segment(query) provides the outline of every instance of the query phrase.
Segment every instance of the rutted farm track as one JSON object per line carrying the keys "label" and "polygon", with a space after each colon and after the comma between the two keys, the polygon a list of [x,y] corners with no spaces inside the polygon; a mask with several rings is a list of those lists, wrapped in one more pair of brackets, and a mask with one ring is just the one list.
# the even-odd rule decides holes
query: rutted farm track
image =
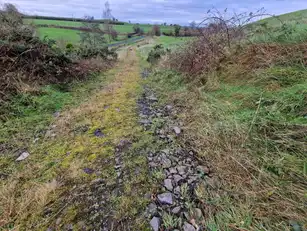
{"label": "rutted farm track", "polygon": [[61,112],[47,131],[45,137],[30,144],[27,150],[30,156],[21,162],[15,163],[15,169],[3,182],[2,197],[11,203],[0,202],[3,210],[0,226],[4,228],[13,228],[21,230],[148,230],[182,230],[186,231],[203,230],[206,211],[199,209],[204,207],[201,197],[211,193],[216,186],[216,181],[213,177],[208,166],[201,165],[193,149],[180,144],[180,138],[183,132],[181,123],[178,119],[179,110],[170,105],[159,105],[158,99],[152,90],[145,86],[141,77],[138,60],[134,49],[127,49],[120,55],[122,60],[116,68],[113,80],[105,87],[94,92],[93,96],[75,108]]}

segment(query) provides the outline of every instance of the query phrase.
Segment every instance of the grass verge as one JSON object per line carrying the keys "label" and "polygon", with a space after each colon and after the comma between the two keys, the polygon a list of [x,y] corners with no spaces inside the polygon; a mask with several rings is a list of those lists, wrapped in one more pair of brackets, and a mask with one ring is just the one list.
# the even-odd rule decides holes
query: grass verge
{"label": "grass verge", "polygon": [[203,159],[212,163],[215,173],[220,179],[221,186],[204,197],[204,206],[208,209],[207,226],[212,230],[291,230],[298,226],[302,230],[306,229],[306,194],[307,161],[306,157],[307,131],[306,103],[307,97],[307,81],[301,77],[307,74],[306,70],[296,66],[273,66],[273,67],[252,71],[246,79],[236,80],[237,75],[231,75],[235,70],[222,71],[206,74],[206,83],[200,87],[185,83],[184,77],[172,71],[162,70],[154,73],[150,81],[152,86],[163,95],[165,100],[171,101],[182,109],[181,119],[185,122],[183,142],[188,140]]}

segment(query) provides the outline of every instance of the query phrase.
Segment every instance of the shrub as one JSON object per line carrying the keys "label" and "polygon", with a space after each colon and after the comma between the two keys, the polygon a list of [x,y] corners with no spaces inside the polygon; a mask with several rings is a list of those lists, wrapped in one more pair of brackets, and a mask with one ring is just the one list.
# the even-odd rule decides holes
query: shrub
{"label": "shrub", "polygon": [[168,36],[174,36],[174,33],[171,31],[167,32],[162,32],[163,35]]}
{"label": "shrub", "polygon": [[177,37],[178,37],[180,33],[181,27],[180,25],[175,25],[175,29],[174,30],[176,38]]}
{"label": "shrub", "polygon": [[78,50],[78,56],[85,59],[95,57],[100,57],[106,60],[115,60],[117,57],[117,53],[114,51],[116,50],[109,50],[109,48],[107,46],[98,48],[98,47],[85,46],[81,46]]}
{"label": "shrub", "polygon": [[65,49],[66,54],[70,54],[74,52],[75,50],[74,45],[70,43],[67,43]]}
{"label": "shrub", "polygon": [[95,47],[104,46],[106,43],[104,36],[105,32],[101,29],[99,24],[97,23],[93,23],[92,21],[92,17],[88,16],[87,16],[84,18],[88,20],[84,22],[83,23],[83,27],[88,29],[88,31],[83,31],[79,33],[80,39],[81,44],[84,46],[90,46]]}
{"label": "shrub", "polygon": [[141,29],[139,25],[140,24],[135,24],[133,27],[133,31],[138,34],[140,33]]}
{"label": "shrub", "polygon": [[159,26],[158,25],[154,25],[152,28],[152,30],[151,34],[155,36],[161,36],[161,31]]}
{"label": "shrub", "polygon": [[33,36],[35,32],[34,28],[28,25],[24,25],[23,23],[21,14],[18,11],[14,5],[10,4],[4,4],[3,9],[0,9],[0,39],[3,40],[12,42],[16,42],[21,41],[30,42],[33,38]]}
{"label": "shrub", "polygon": [[[91,67],[91,63],[83,61],[84,59],[99,58],[104,60],[106,66],[117,58],[116,52],[108,49],[101,40],[101,35],[97,29],[97,33],[84,33],[84,39],[81,47],[77,49],[71,44],[67,44],[65,49],[60,49],[55,40],[50,39],[46,37],[42,40],[34,36],[32,28],[24,25],[20,15],[16,9],[10,5],[5,5],[0,12],[0,42],[2,43],[0,47],[0,59],[1,57],[0,67],[2,71],[0,75],[0,101],[8,101],[11,96],[20,92],[23,86],[31,87],[43,84],[58,83],[66,83],[75,79],[83,79],[89,76],[92,71],[97,71],[99,66]],[[91,27],[95,28],[98,26],[91,23]]]}
{"label": "shrub", "polygon": [[154,64],[156,64],[165,53],[163,46],[160,43],[159,45],[155,45],[155,47],[150,51],[148,55],[147,62],[148,62],[153,65]]}
{"label": "shrub", "polygon": [[113,40],[116,40],[118,37],[118,32],[116,30],[112,29],[110,32],[110,34]]}

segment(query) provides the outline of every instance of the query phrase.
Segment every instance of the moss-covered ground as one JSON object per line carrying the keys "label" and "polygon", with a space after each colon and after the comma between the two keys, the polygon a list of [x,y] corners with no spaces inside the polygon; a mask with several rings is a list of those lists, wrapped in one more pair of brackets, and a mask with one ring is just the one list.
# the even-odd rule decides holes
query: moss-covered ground
{"label": "moss-covered ground", "polygon": [[[106,207],[112,211],[108,221],[112,224],[113,219],[118,226],[118,230],[125,230],[126,225],[135,230],[147,230],[147,225],[141,217],[140,211],[144,211],[147,200],[145,195],[151,183],[147,176],[146,161],[146,156],[141,154],[141,150],[152,145],[151,135],[144,132],[138,123],[137,104],[137,99],[142,91],[140,73],[138,60],[133,49],[126,49],[120,54],[121,60],[114,70],[109,71],[103,79],[103,84],[98,82],[96,87],[83,86],[83,91],[89,91],[85,94],[76,92],[65,95],[51,91],[49,97],[57,101],[59,105],[50,102],[52,110],[47,110],[45,106],[46,100],[41,104],[43,117],[38,112],[40,108],[30,111],[23,117],[13,116],[6,123],[2,131],[4,135],[1,139],[2,143],[7,143],[17,149],[14,156],[13,149],[1,156],[1,173],[3,173],[0,191],[0,230],[46,230],[50,228],[58,230],[63,230],[70,226],[75,230],[79,230],[84,227],[88,229],[96,227],[95,221],[90,221],[91,217],[85,213],[85,208],[92,206],[92,202],[96,200],[102,201],[100,194],[89,193],[92,182],[98,179],[103,179],[104,185]],[[117,145],[124,140],[131,143],[131,147],[122,153],[122,162],[123,180],[121,193],[113,195],[112,189],[117,187],[118,178],[115,168],[115,154]],[[10,137],[21,137],[21,135],[27,136],[22,145],[10,144]],[[24,150],[31,154],[25,161],[15,162],[16,157]],[[36,123],[40,125],[42,134],[36,138],[30,138],[37,129]],[[9,123],[15,124],[19,121],[21,125],[20,131],[13,125],[14,130],[10,131]],[[62,108],[59,117],[53,117],[49,112]],[[33,115],[38,121],[33,121]],[[39,100],[43,98],[34,98]]]}

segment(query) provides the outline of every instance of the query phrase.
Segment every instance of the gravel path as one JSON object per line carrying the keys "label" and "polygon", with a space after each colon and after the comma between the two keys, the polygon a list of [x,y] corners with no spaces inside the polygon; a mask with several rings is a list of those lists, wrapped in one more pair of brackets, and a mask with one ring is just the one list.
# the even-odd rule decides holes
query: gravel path
{"label": "gravel path", "polygon": [[150,173],[153,177],[158,177],[160,181],[157,193],[152,196],[152,201],[147,208],[146,215],[149,221],[151,227],[153,231],[164,230],[182,230],[187,231],[204,230],[204,212],[202,208],[200,199],[196,192],[200,185],[206,185],[210,188],[207,182],[212,181],[209,167],[205,165],[201,165],[197,159],[195,153],[180,146],[178,139],[184,132],[181,128],[180,123],[175,119],[178,112],[173,106],[169,105],[160,108],[157,104],[158,100],[154,93],[147,87],[145,87],[143,97],[138,101],[140,122],[143,126],[145,130],[151,130],[162,145],[160,150],[153,152],[149,152],[147,157]]}

